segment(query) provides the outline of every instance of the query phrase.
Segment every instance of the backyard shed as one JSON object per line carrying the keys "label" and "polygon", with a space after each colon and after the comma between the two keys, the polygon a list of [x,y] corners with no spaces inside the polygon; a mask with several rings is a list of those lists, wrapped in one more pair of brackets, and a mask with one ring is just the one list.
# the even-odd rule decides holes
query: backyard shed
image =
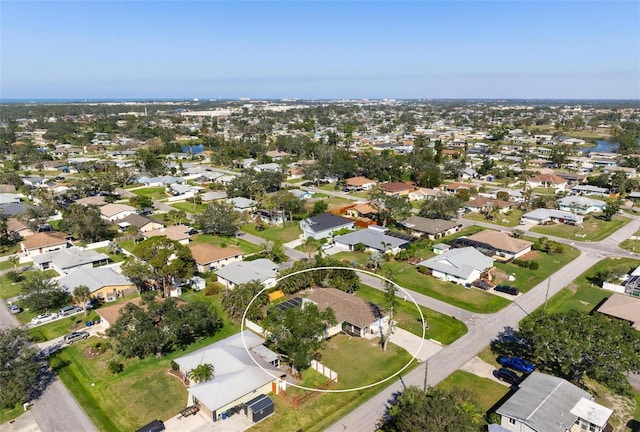
{"label": "backyard shed", "polygon": [[244,411],[247,416],[255,423],[256,423],[273,414],[275,409],[274,404],[271,398],[266,395],[262,394],[257,397],[247,402],[244,406]]}

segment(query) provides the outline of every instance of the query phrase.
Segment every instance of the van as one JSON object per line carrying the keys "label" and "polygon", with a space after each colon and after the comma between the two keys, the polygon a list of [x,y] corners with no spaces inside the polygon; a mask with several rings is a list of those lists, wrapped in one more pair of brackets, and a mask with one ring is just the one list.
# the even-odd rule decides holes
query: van
{"label": "van", "polygon": [[161,432],[165,430],[165,426],[163,422],[159,420],[153,420],[153,421],[143,426],[135,431],[136,432]]}
{"label": "van", "polygon": [[76,331],[78,332],[73,332],[64,336],[64,342],[67,344],[71,344],[77,341],[87,339],[90,335],[88,332],[84,331]]}

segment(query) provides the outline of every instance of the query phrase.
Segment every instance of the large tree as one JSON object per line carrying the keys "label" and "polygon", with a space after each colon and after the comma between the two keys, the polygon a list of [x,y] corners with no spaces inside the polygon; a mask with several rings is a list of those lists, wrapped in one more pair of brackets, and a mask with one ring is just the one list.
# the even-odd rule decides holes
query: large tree
{"label": "large tree", "polygon": [[623,391],[629,387],[625,376],[627,372],[640,372],[640,332],[632,328],[627,321],[611,319],[597,313],[592,315],[573,310],[565,313],[549,314],[537,313],[520,322],[520,330],[515,332],[508,329],[492,342],[493,350],[501,354],[512,354],[522,356],[537,365],[538,369],[563,377],[575,383],[580,383],[585,375],[605,384],[618,391]]}
{"label": "large tree", "polygon": [[208,234],[227,236],[234,236],[238,229],[238,223],[239,213],[235,211],[232,205],[224,202],[215,201],[207,205],[206,209],[195,217],[195,222],[198,227]]}
{"label": "large tree", "polygon": [[293,368],[299,370],[307,368],[318,352],[325,345],[324,333],[327,326],[331,326],[337,323],[334,312],[330,307],[321,312],[315,304],[307,304],[302,308],[289,308],[284,311],[274,311],[268,314],[267,319],[263,322],[264,328],[270,333],[270,339],[279,351],[287,356],[290,364]]}
{"label": "large tree", "polygon": [[409,386],[388,407],[379,429],[384,432],[418,432],[427,431],[450,432],[478,432],[482,430],[480,424],[481,414],[472,395],[466,391],[457,389],[449,390],[432,388],[425,394],[419,387]]}
{"label": "large tree", "polygon": [[435,199],[429,199],[424,201],[418,214],[423,217],[435,219],[450,219],[455,218],[458,210],[461,206],[459,199],[452,195],[445,196],[442,196]]}
{"label": "large tree", "polygon": [[57,282],[47,277],[43,272],[37,271],[26,272],[24,280],[21,284],[21,289],[22,303],[28,308],[33,311],[42,312],[62,306],[68,302],[69,296],[66,292],[61,289]]}
{"label": "large tree", "polygon": [[180,306],[175,298],[169,298],[159,302],[152,296],[146,298],[141,306],[129,303],[125,306],[115,324],[107,330],[107,335],[114,340],[117,352],[128,358],[137,357],[142,358],[152,355],[161,355],[174,349],[184,347],[204,337],[212,335],[221,327],[222,323],[215,308],[207,302],[200,300]]}
{"label": "large tree", "polygon": [[195,264],[189,248],[175,241],[162,236],[156,236],[142,242],[135,247],[131,256],[129,256],[122,266],[122,273],[133,280],[139,286],[143,286],[147,281],[152,281],[156,288],[161,289],[164,296],[168,296],[169,291],[177,279],[184,279],[189,278],[193,275]]}
{"label": "large tree", "polygon": [[115,225],[102,218],[100,210],[97,206],[85,206],[78,204],[72,204],[65,213],[60,225],[61,229],[71,233],[80,240],[90,242],[112,239],[115,235],[116,229]]}
{"label": "large tree", "polygon": [[411,214],[412,206],[406,197],[402,196],[391,196],[379,191],[374,191],[371,195],[371,201],[378,211],[377,217],[378,221],[382,226],[386,226],[389,221],[398,221],[407,217]]}
{"label": "large tree", "polygon": [[84,310],[86,315],[88,314],[87,307],[87,303],[91,298],[91,293],[89,288],[85,285],[80,285],[75,288],[74,289],[72,294],[74,299],[77,303],[81,304]]}
{"label": "large tree", "polygon": [[[251,301],[264,287],[259,280],[254,280],[245,284],[237,285],[234,289],[223,291],[221,298],[221,304],[228,317],[238,322],[240,322],[246,309]],[[264,293],[255,299],[247,313],[247,318],[251,320],[261,320],[264,316],[263,308],[267,303],[267,295]]]}
{"label": "large tree", "polygon": [[40,367],[36,357],[38,351],[30,342],[28,334],[25,330],[18,328],[0,329],[0,409],[11,409],[16,405],[29,401],[37,385],[37,377]]}

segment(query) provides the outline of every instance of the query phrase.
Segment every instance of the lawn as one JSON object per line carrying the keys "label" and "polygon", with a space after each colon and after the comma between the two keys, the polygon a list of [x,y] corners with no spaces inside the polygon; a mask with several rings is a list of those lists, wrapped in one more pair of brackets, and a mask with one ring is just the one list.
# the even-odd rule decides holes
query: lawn
{"label": "lawn", "polygon": [[[428,325],[428,329],[425,333],[425,338],[436,340],[446,345],[450,344],[465,334],[467,329],[464,323],[451,317],[421,306],[421,310]],[[396,310],[394,318],[399,327],[416,335],[422,337],[422,323],[420,319],[420,315],[413,302],[408,299],[403,301],[404,294],[399,293],[396,305]],[[385,303],[384,297],[385,293],[369,286],[363,285],[356,293],[357,296],[376,305],[383,306]]]}
{"label": "lawn", "polygon": [[255,223],[246,224],[241,227],[241,230],[248,233],[273,242],[279,241],[285,243],[298,239],[302,233],[298,221],[288,222],[283,226],[276,226],[264,225],[264,230],[257,230]]}
{"label": "lawn", "polygon": [[199,234],[191,238],[191,244],[207,243],[216,246],[221,247],[236,246],[242,250],[246,254],[252,254],[260,251],[261,247],[255,244],[239,238],[218,236],[206,234]]}
{"label": "lawn", "polygon": [[21,246],[19,242],[16,242],[18,243],[7,245],[0,245],[0,256],[12,255],[21,251]]}
{"label": "lawn", "polygon": [[103,253],[109,256],[110,259],[115,263],[117,263],[125,260],[127,256],[122,253],[116,253],[118,254],[110,253],[109,248],[104,247],[102,248],[98,248],[94,250],[99,253]]}
{"label": "lawn", "polygon": [[520,259],[533,260],[539,263],[539,270],[533,270],[517,266],[512,263],[501,263],[495,262],[493,265],[505,275],[514,275],[515,281],[498,281],[517,287],[523,292],[527,292],[541,282],[579,256],[580,252],[575,248],[568,245],[563,245],[564,249],[561,254],[549,254],[537,251],[531,251]]}
{"label": "lawn", "polygon": [[416,267],[406,263],[393,261],[384,264],[383,268],[391,270],[397,283],[404,288],[426,295],[472,312],[483,313],[494,313],[512,303],[506,299],[475,288],[469,288],[450,282],[443,282],[431,276],[422,274],[417,271]]}
{"label": "lawn", "polygon": [[184,211],[184,212],[193,214],[198,213],[204,212],[208,206],[205,204],[196,204],[188,202],[177,202],[169,205],[178,210]]}
{"label": "lawn", "polygon": [[[339,382],[334,389],[358,387],[373,383],[398,371],[410,361],[412,355],[390,343],[387,352],[383,352],[377,341],[360,338],[352,338],[341,334],[330,339],[321,353],[321,363],[339,373]],[[380,385],[375,387],[355,392],[318,394],[297,409],[293,408],[289,399],[282,396],[273,396],[276,406],[274,415],[250,429],[257,432],[278,430],[289,431],[302,430],[306,432],[323,430],[375,394],[380,390]],[[414,362],[410,368],[418,364]]]}
{"label": "lawn", "polygon": [[343,262],[348,262],[350,266],[354,262],[362,266],[366,265],[366,263],[370,255],[369,253],[359,252],[350,252],[344,251],[346,252],[340,252],[332,255],[332,258],[339,260]]}
{"label": "lawn", "polygon": [[581,241],[599,241],[607,237],[622,226],[631,221],[631,219],[616,215],[611,221],[607,221],[594,217],[586,217],[582,227],[575,225],[559,224],[555,224],[544,226],[537,226],[530,229],[532,231],[546,235],[559,237]]}
{"label": "lawn", "polygon": [[589,313],[604,300],[612,295],[612,291],[605,290],[594,285],[589,279],[601,270],[614,270],[621,269],[625,271],[636,268],[640,263],[640,261],[629,258],[607,258],[592,266],[586,271],[575,279],[569,286],[564,288],[549,300],[547,307],[547,312],[565,312],[569,310],[578,310]]}
{"label": "lawn", "polygon": [[[92,337],[85,341],[69,346],[54,354],[50,364],[99,429],[103,431],[132,430],[156,418],[165,420],[175,415],[186,406],[187,392],[181,381],[167,374],[171,360],[227,337],[239,331],[239,326],[226,321],[224,327],[216,334],[193,344],[184,350],[179,350],[160,358],[134,359],[125,359],[110,349],[95,357],[88,357],[85,350],[99,341],[102,345],[110,343],[106,339],[100,340]],[[204,292],[186,291],[184,298],[188,301],[195,298],[201,298],[218,305],[219,296],[206,296]],[[124,364],[124,371],[116,375],[111,374],[107,366],[111,360]]]}
{"label": "lawn", "polygon": [[24,413],[23,405],[18,404],[12,409],[4,409],[0,410],[0,425],[10,421],[18,417]]}
{"label": "lawn", "polygon": [[635,233],[632,237],[632,238],[626,240],[619,244],[620,247],[629,251],[634,252],[637,250],[640,251],[640,231]]}
{"label": "lawn", "polygon": [[144,196],[149,197],[153,199],[162,199],[167,197],[167,195],[164,187],[148,187],[144,188],[138,189],[132,191],[135,195],[140,196]]}
{"label": "lawn", "polygon": [[[313,209],[315,202],[322,200],[326,202],[329,210],[331,210],[344,207],[355,203],[355,201],[340,197],[332,196],[327,196],[323,194],[314,194],[312,199],[308,200],[305,204],[305,208],[309,211]],[[322,199],[317,199],[315,195],[322,195]]]}
{"label": "lawn", "polygon": [[485,228],[477,225],[472,226],[464,227],[458,232],[443,239],[442,238],[442,242],[446,244],[450,244],[458,238],[465,236],[469,236],[477,233],[481,231],[485,230]]}
{"label": "lawn", "polygon": [[509,387],[500,384],[487,378],[480,377],[474,374],[464,371],[458,370],[441,382],[437,387],[450,390],[456,388],[470,391],[475,397],[479,408],[486,412],[492,408],[497,402],[509,392]]}
{"label": "lawn", "polygon": [[469,213],[464,216],[467,219],[483,222],[487,222],[492,223],[498,225],[511,227],[518,226],[521,217],[523,213],[520,209],[513,209],[504,214],[498,214],[494,220],[489,220],[483,215],[479,213]]}
{"label": "lawn", "polygon": [[[18,296],[20,292],[21,288],[21,282],[13,283],[5,276],[0,277],[0,298],[9,299]],[[51,278],[59,276],[55,270],[48,270],[44,272],[46,277]],[[29,273],[27,272],[36,271],[40,270],[30,270],[21,274],[23,277]]]}
{"label": "lawn", "polygon": [[134,240],[128,240],[124,241],[118,242],[118,244],[121,248],[125,249],[130,252],[134,252],[133,251],[136,245]]}

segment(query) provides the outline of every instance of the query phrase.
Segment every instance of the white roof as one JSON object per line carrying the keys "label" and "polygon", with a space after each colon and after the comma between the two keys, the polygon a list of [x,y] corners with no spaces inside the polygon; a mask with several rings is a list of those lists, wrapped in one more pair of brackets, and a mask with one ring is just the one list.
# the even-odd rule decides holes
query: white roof
{"label": "white roof", "polygon": [[576,404],[569,412],[574,415],[591,423],[600,427],[604,427],[613,412],[613,410],[598,404],[597,403],[583,397]]}

